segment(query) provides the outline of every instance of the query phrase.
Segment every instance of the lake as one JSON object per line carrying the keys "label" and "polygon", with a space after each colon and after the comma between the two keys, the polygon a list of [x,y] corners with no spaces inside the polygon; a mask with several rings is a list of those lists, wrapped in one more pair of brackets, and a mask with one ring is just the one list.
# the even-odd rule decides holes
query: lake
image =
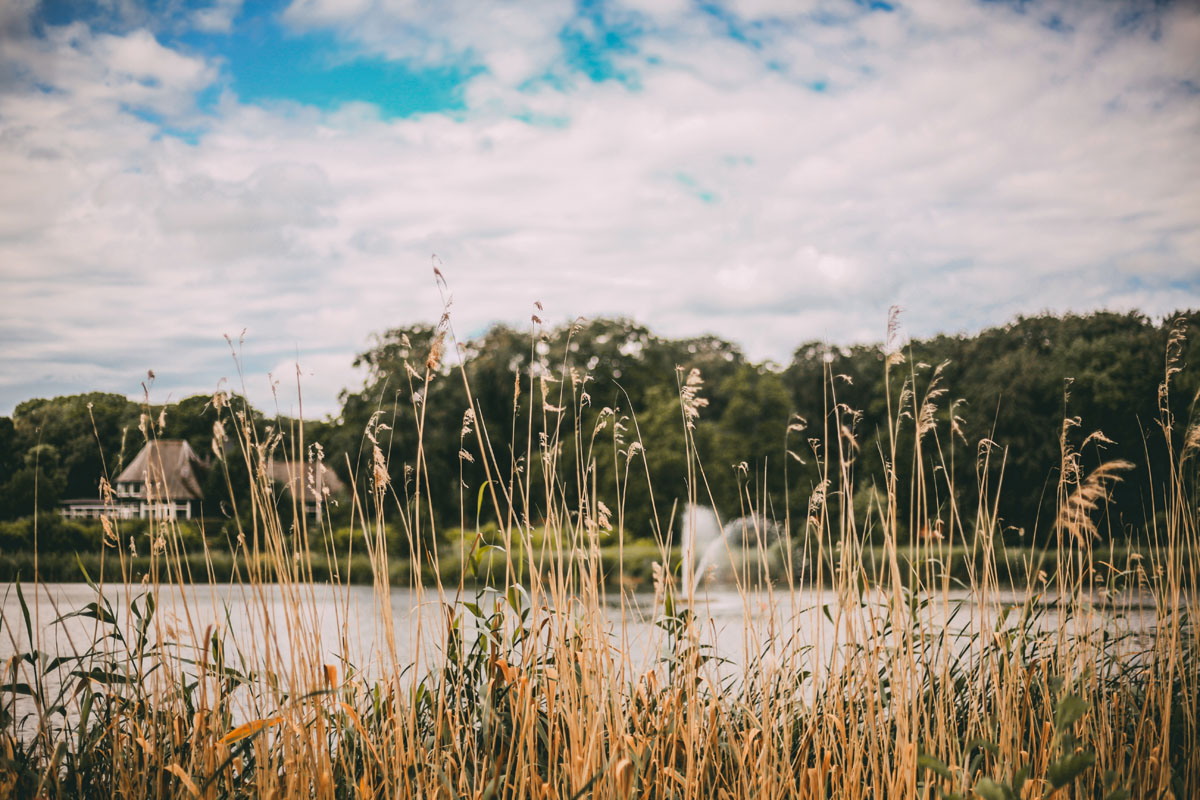
{"label": "lake", "polygon": [[[383,663],[436,665],[440,654],[434,645],[442,641],[453,597],[392,587],[383,598],[373,587],[308,584],[286,587],[270,584],[254,588],[237,585],[164,586],[159,589],[155,637],[183,643],[200,642],[211,630],[224,633],[228,646],[242,650],[252,661],[306,658],[311,663],[340,664],[342,653],[361,670],[375,672]],[[838,617],[836,593],[806,589],[740,593],[730,588],[709,588],[698,592],[695,608],[704,641],[712,646],[712,653],[735,665],[789,640],[829,656],[839,643],[869,635],[869,628],[885,618],[887,598],[868,592],[866,608]],[[80,652],[94,637],[100,623],[84,616],[55,621],[95,600],[95,591],[84,583],[24,585],[37,649],[52,656]],[[665,651],[664,632],[653,621],[663,613],[648,593],[606,597],[601,604],[613,644],[626,666],[636,672],[652,665]],[[1002,590],[989,603],[980,603],[967,591],[956,591],[943,602],[939,598],[923,610],[922,620],[929,631],[993,630],[1005,607],[1023,602],[1024,592]],[[1138,597],[1125,597],[1121,603],[1097,602],[1085,606],[1086,613],[1068,620],[1054,598],[1043,598],[1045,627],[1065,625],[1074,631],[1101,624],[1115,632],[1147,633],[1155,623],[1155,612]],[[0,588],[4,628],[0,632],[0,663],[29,648],[16,589],[10,584]],[[106,585],[103,592],[120,620],[127,622],[129,600],[145,590],[142,586]],[[488,612],[502,597],[495,592],[467,590],[464,598]],[[474,616],[457,605],[470,639]]]}

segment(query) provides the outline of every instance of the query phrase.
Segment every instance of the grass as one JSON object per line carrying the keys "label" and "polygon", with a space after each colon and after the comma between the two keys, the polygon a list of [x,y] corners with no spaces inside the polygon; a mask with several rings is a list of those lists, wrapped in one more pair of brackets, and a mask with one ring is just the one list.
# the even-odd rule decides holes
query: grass
{"label": "grass", "polygon": [[[174,522],[153,522],[138,556],[116,522],[107,523],[108,548],[97,559],[81,559],[96,599],[40,622],[27,600],[57,563],[37,563],[32,583],[12,587],[19,611],[0,617],[0,631],[14,654],[0,665],[0,794],[23,797],[704,798],[1189,798],[1200,794],[1200,658],[1196,485],[1197,427],[1163,412],[1159,423],[1172,456],[1140,550],[1096,548],[1096,524],[1121,463],[1085,467],[1073,422],[1063,424],[1056,518],[1046,521],[1052,544],[1044,550],[1005,550],[994,510],[1002,479],[999,450],[984,441],[977,448],[981,502],[975,509],[954,507],[939,527],[927,498],[956,496],[941,467],[956,435],[938,408],[936,381],[919,392],[916,369],[892,403],[889,439],[909,425],[913,452],[885,454],[916,464],[912,485],[900,486],[893,471],[874,477],[880,490],[866,520],[854,512],[855,445],[831,375],[825,386],[830,410],[813,453],[823,474],[805,509],[759,509],[747,484],[743,512],[775,517],[784,544],[743,563],[736,585],[748,617],[740,653],[717,652],[705,614],[697,554],[661,538],[650,546],[625,541],[622,498],[631,481],[649,481],[635,419],[621,439],[615,414],[603,417],[623,481],[603,490],[594,479],[599,426],[582,457],[563,466],[558,430],[580,428],[583,405],[565,363],[558,384],[526,377],[527,436],[518,434],[515,398],[512,447],[525,458],[501,458],[473,411],[463,420],[462,452],[485,466],[490,482],[464,493],[463,507],[496,522],[495,530],[462,525],[453,553],[431,549],[419,447],[407,485],[392,486],[375,423],[364,434],[374,467],[356,478],[355,536],[338,535],[325,520],[284,529],[266,476],[254,468],[279,441],[263,439],[231,408],[226,425],[253,478],[251,522],[237,538],[235,555],[185,550]],[[367,655],[320,636],[314,581],[329,579],[337,588],[366,577],[372,587],[380,637]],[[244,598],[245,626],[237,637],[196,603],[162,613],[173,586],[225,581]],[[692,504],[706,500],[707,477],[690,436],[704,412],[702,375],[680,372],[680,404]],[[432,616],[414,615],[411,651],[393,635],[391,587],[399,581]],[[639,661],[628,644],[641,609],[629,589],[652,588],[654,635]],[[418,438],[440,344],[425,363],[412,365]],[[50,631],[70,626],[81,638],[56,651]],[[348,632],[353,609],[339,601],[335,627]],[[388,551],[389,525],[403,531],[401,554]],[[659,507],[656,531],[669,531],[675,510]],[[1001,590],[1016,571],[1027,589],[1015,594]],[[419,567],[397,575],[398,554]],[[542,518],[523,518],[534,495]],[[885,369],[905,369],[893,351]],[[520,466],[541,462],[536,478]],[[1164,397],[1175,365],[1168,357]],[[914,543],[900,532],[925,531]]]}

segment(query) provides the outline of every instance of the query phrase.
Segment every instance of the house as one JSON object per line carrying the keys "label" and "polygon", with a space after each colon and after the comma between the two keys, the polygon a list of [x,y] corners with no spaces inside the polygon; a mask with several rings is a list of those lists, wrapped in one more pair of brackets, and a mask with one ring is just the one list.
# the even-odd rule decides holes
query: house
{"label": "house", "polygon": [[182,517],[188,519],[199,513],[203,494],[199,481],[199,472],[206,467],[185,439],[165,439],[148,442],[133,460],[120,474],[114,483],[117,505],[122,506],[136,506],[138,518],[176,519]]}
{"label": "house", "polygon": [[283,499],[283,492],[303,499],[305,514],[312,515],[319,513],[321,506],[331,496],[341,495],[346,488],[334,471],[318,460],[308,463],[272,458],[267,464],[267,473],[282,491],[278,496],[281,502],[291,502]]}
{"label": "house", "polygon": [[110,518],[126,519],[137,518],[137,508],[131,505],[109,506],[100,498],[76,498],[59,501],[59,513],[63,516],[70,519],[97,519],[104,515]]}
{"label": "house", "polygon": [[[103,515],[118,519],[148,518],[163,519],[188,519],[200,515],[203,498],[200,477],[207,466],[184,439],[163,439],[148,443],[113,482],[114,498],[108,505],[100,498],[79,498],[60,502],[59,512],[67,518],[97,518]],[[281,490],[277,496],[282,504],[284,493],[293,494],[303,500],[305,514],[316,514],[329,496],[342,494],[346,487],[333,471],[320,462],[307,463],[273,458],[267,462],[267,474]]]}
{"label": "house", "polygon": [[199,480],[200,472],[206,467],[185,439],[164,439],[148,442],[115,480],[113,501],[109,504],[100,498],[78,498],[60,502],[59,512],[67,518],[97,518],[103,515],[119,519],[147,518],[164,519],[190,518],[199,514],[203,495]]}

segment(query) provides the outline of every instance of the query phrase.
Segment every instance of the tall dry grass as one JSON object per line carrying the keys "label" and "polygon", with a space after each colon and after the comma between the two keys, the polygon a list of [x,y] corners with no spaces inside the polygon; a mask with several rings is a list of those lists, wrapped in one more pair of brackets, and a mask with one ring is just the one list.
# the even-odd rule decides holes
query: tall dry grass
{"label": "tall dry grass", "polygon": [[[105,522],[112,541],[88,604],[36,621],[38,580],[14,588],[21,609],[0,619],[14,656],[0,666],[0,795],[25,797],[704,798],[1188,798],[1200,795],[1200,660],[1195,423],[1172,419],[1167,401],[1178,360],[1167,352],[1159,425],[1172,456],[1148,515],[1149,557],[1104,565],[1096,536],[1108,489],[1129,465],[1106,462],[1087,470],[1073,419],[1063,429],[1049,572],[1015,595],[1002,585],[996,500],[1002,490],[1003,448],[992,442],[965,443],[936,369],[928,377],[893,347],[883,368],[906,376],[891,405],[883,474],[866,520],[856,515],[856,412],[839,402],[835,376],[826,376],[827,413],[813,426],[795,419],[780,439],[807,439],[821,474],[807,507],[769,514],[746,480],[742,511],[754,529],[769,516],[782,527],[782,547],[757,529],[746,533],[763,557],[746,561],[735,582],[747,616],[740,652],[715,651],[695,552],[673,560],[668,536],[678,509],[656,507],[659,550],[649,643],[630,647],[647,604],[601,574],[600,540],[625,541],[623,496],[631,481],[651,481],[637,420],[610,409],[583,431],[588,382],[565,362],[559,374],[518,376],[511,447],[492,442],[474,407],[463,415],[460,458],[483,465],[488,482],[463,493],[463,523],[486,510],[500,525],[502,542],[462,541],[460,581],[412,581],[412,599],[429,612],[394,621],[388,561],[406,557],[442,573],[431,540],[421,444],[403,486],[391,484],[382,414],[364,432],[372,457],[351,503],[372,566],[378,637],[370,653],[355,652],[348,636],[356,623],[327,521],[295,514],[300,530],[285,529],[265,464],[269,456],[311,463],[303,428],[259,434],[240,410],[225,407],[213,450],[221,459],[244,459],[253,475],[251,520],[232,545],[248,557],[231,590],[246,607],[242,627],[212,623],[199,588],[177,603],[173,588],[201,583],[170,520],[152,523],[152,569],[143,582],[131,581],[132,553],[116,522]],[[691,434],[705,412],[703,376],[694,371],[678,376],[691,505],[706,503],[708,480]],[[426,361],[409,366],[409,387],[422,443],[424,408],[442,353],[442,336]],[[952,458],[977,459],[978,506],[959,508],[946,466]],[[337,640],[322,635],[313,565],[334,576]],[[965,545],[974,562],[961,586],[943,568],[951,548]],[[597,486],[595,463],[616,458],[619,478],[614,487]],[[404,526],[409,552],[387,552],[387,522]],[[502,565],[487,592],[472,587],[481,561]],[[70,646],[48,653],[52,630],[73,623]],[[904,564],[907,532],[916,532],[922,558]],[[869,538],[881,536],[885,559],[863,559]],[[912,462],[914,478],[904,486],[893,464]],[[469,364],[458,368],[470,397]],[[949,498],[940,518],[932,497]],[[454,344],[447,317],[438,330]]]}

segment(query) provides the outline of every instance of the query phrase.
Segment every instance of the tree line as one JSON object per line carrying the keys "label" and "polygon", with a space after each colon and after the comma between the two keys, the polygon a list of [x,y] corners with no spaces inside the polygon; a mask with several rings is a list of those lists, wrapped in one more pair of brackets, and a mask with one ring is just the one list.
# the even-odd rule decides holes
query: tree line
{"label": "tree line", "polygon": [[[1161,505],[1166,449],[1157,423],[1169,342],[1179,365],[1195,362],[1198,320],[1188,312],[1157,321],[1136,313],[1098,312],[1086,315],[1036,315],[977,333],[848,346],[803,342],[786,365],[753,362],[734,343],[712,336],[671,339],[627,319],[602,319],[521,330],[500,324],[456,346],[443,325],[412,325],[384,331],[355,361],[368,375],[361,389],[343,392],[338,417],[304,424],[306,441],[320,443],[326,463],[349,484],[367,492],[378,449],[389,480],[388,501],[441,527],[495,522],[495,505],[482,501],[487,487],[508,498],[500,513],[536,525],[545,514],[546,487],[576,506],[583,464],[596,462],[586,484],[630,536],[677,536],[679,507],[688,500],[689,473],[700,500],[728,518],[744,515],[749,505],[776,519],[803,517],[830,458],[852,462],[855,494],[837,501],[867,524],[883,475],[893,473],[905,502],[923,504],[932,519],[977,513],[980,482],[1000,491],[996,507],[1006,538],[1031,544],[1050,534],[1063,438],[1077,448],[1091,431],[1102,431],[1079,456],[1086,467],[1121,458],[1135,465],[1118,485],[1100,527],[1103,536],[1122,537],[1144,530]],[[161,424],[160,437],[188,439],[198,454],[216,454],[213,423],[229,411],[202,395],[162,407],[106,392],[25,401],[0,422],[0,518],[10,519],[53,508],[65,497],[96,497],[100,475],[114,477],[142,446],[146,426]],[[228,483],[221,468],[204,476],[205,516],[227,516],[249,478],[239,457],[224,459],[237,472]],[[1173,376],[1167,411],[1186,422],[1199,384],[1194,369]],[[297,421],[268,417],[234,397],[251,425],[290,440]],[[681,391],[699,398],[692,430],[680,403]],[[331,512],[349,522],[352,503],[342,502]],[[919,464],[932,478],[916,486]]]}

